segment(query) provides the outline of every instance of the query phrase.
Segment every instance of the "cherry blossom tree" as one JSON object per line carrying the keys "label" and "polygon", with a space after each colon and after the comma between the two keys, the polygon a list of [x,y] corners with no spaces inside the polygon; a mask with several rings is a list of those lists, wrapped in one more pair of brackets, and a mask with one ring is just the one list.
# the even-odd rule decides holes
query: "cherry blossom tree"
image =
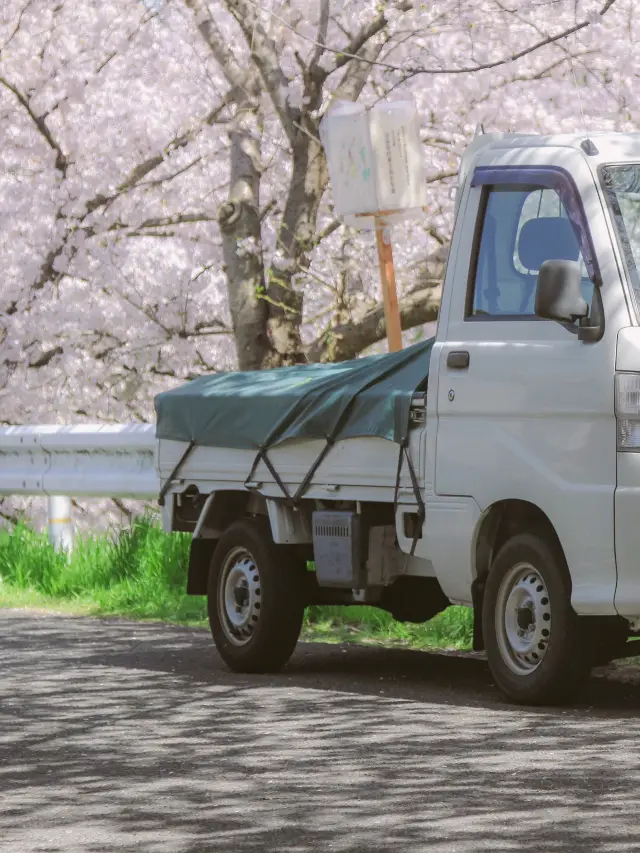
{"label": "cherry blossom tree", "polygon": [[[421,4],[402,2],[334,8],[329,0],[320,0],[315,10],[307,4],[285,15],[249,0],[224,0],[249,50],[238,60],[239,45],[227,48],[218,20],[205,0],[188,0],[204,39],[231,86],[239,87],[243,103],[235,106],[243,124],[232,134],[231,183],[229,199],[220,209],[219,224],[225,236],[229,299],[240,367],[251,368],[303,361],[352,357],[385,335],[381,307],[352,297],[349,268],[358,268],[345,254],[345,230],[329,215],[320,223],[328,173],[318,138],[318,120],[332,98],[377,100],[405,87],[429,110],[433,131],[442,132],[442,108],[456,79],[465,76],[464,95],[446,124],[457,126],[459,144],[469,135],[465,119],[487,96],[487,85],[500,89],[543,80],[564,66],[583,62],[592,50],[568,41],[588,28],[600,25],[614,3],[566,8],[559,4],[522,4],[518,11],[500,4]],[[265,231],[259,213],[261,178],[260,140],[264,140],[259,93],[265,92],[287,152],[288,166],[283,206],[273,199],[270,258],[265,270]],[[446,237],[436,227],[441,200],[436,193],[433,220],[426,230],[438,245],[420,265],[402,304],[403,325],[408,328],[433,320],[437,311],[442,264],[446,253]],[[456,174],[451,135],[442,141],[429,182],[437,185]],[[310,343],[304,343],[306,313],[325,323]],[[553,31],[541,26],[542,13],[550,6],[557,14]],[[423,88],[423,80],[434,77],[438,99],[433,104]],[[515,72],[515,62],[530,57],[534,61]],[[342,262],[325,269],[337,251]],[[505,43],[521,46],[505,53]],[[329,296],[315,306],[322,291]]]}
{"label": "cherry blossom tree", "polygon": [[435,3],[304,0],[4,0],[0,15],[0,410],[3,423],[83,420],[151,420],[153,394],[189,377],[221,369],[268,367],[305,361],[351,358],[380,343],[385,334],[372,236],[347,229],[333,215],[326,165],[318,136],[319,121],[333,99],[359,99],[368,104],[390,97],[413,96],[422,115],[430,210],[424,220],[394,230],[403,326],[410,340],[436,318],[451,225],[451,190],[462,150],[480,122],[489,130],[551,132],[589,128],[633,129],[638,113],[637,77],[640,70],[632,0],[439,0]]}

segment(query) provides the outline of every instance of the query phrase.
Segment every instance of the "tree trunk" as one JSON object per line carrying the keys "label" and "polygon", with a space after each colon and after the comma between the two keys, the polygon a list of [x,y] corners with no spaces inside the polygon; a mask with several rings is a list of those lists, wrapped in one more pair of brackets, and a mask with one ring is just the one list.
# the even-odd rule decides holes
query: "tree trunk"
{"label": "tree trunk", "polygon": [[270,367],[299,363],[307,360],[300,335],[303,307],[303,298],[301,290],[296,288],[296,276],[303,276],[310,263],[309,254],[313,250],[319,206],[328,181],[328,173],[324,151],[317,137],[317,128],[312,126],[302,131],[293,148],[293,165],[292,176],[278,237],[278,243],[268,278],[267,293],[269,304],[268,331],[273,350]]}
{"label": "tree trunk", "polygon": [[229,303],[239,370],[260,369],[266,365],[271,348],[267,335],[268,304],[264,299],[264,270],[261,237],[261,225],[259,212],[261,123],[258,106],[246,101],[239,103],[230,138],[230,184],[228,198],[219,208],[218,218],[222,236],[222,245]]}

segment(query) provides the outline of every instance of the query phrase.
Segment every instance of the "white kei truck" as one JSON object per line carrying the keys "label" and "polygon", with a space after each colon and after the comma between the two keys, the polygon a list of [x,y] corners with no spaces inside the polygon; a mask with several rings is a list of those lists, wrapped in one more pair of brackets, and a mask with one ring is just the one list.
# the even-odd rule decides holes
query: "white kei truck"
{"label": "white kei truck", "polygon": [[165,530],[193,532],[187,592],[207,596],[212,636],[227,666],[242,672],[274,671],[284,666],[296,646],[306,605],[317,603],[374,605],[390,612],[396,619],[422,623],[453,603],[474,608],[474,648],[485,651],[496,686],[513,702],[552,705],[573,699],[593,666],[627,655],[640,628],[640,133],[548,136],[486,134],[473,140],[461,163],[455,218],[436,336],[398,353],[371,356],[336,365],[304,365],[252,373],[230,373],[198,379],[156,397],[158,465]]}

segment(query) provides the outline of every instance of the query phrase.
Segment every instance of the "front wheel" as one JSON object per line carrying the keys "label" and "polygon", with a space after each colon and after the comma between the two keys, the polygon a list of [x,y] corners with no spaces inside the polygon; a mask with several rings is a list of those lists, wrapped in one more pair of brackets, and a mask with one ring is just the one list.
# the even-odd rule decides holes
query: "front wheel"
{"label": "front wheel", "polygon": [[208,583],[208,614],[213,639],[222,658],[231,669],[238,672],[275,672],[288,661],[298,640],[304,613],[304,569],[296,563],[287,548],[273,544],[268,525],[260,520],[247,519],[233,524],[221,537],[214,552]]}
{"label": "front wheel", "polygon": [[523,533],[510,538],[499,551],[491,567],[485,590],[483,605],[483,629],[489,666],[498,686],[510,699],[522,704],[556,704],[572,699],[588,675],[593,656],[584,621],[579,618],[571,607],[569,577],[562,553],[554,541],[539,533]]}

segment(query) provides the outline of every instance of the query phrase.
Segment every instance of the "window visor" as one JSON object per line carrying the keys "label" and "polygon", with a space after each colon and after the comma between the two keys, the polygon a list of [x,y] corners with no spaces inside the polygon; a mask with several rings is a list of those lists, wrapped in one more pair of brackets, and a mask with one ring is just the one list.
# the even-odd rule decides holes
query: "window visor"
{"label": "window visor", "polygon": [[495,185],[532,185],[538,188],[552,189],[557,192],[565,208],[579,244],[588,274],[594,284],[601,286],[602,280],[584,207],[576,184],[569,172],[561,167],[553,166],[485,166],[476,168],[472,177],[471,187]]}

